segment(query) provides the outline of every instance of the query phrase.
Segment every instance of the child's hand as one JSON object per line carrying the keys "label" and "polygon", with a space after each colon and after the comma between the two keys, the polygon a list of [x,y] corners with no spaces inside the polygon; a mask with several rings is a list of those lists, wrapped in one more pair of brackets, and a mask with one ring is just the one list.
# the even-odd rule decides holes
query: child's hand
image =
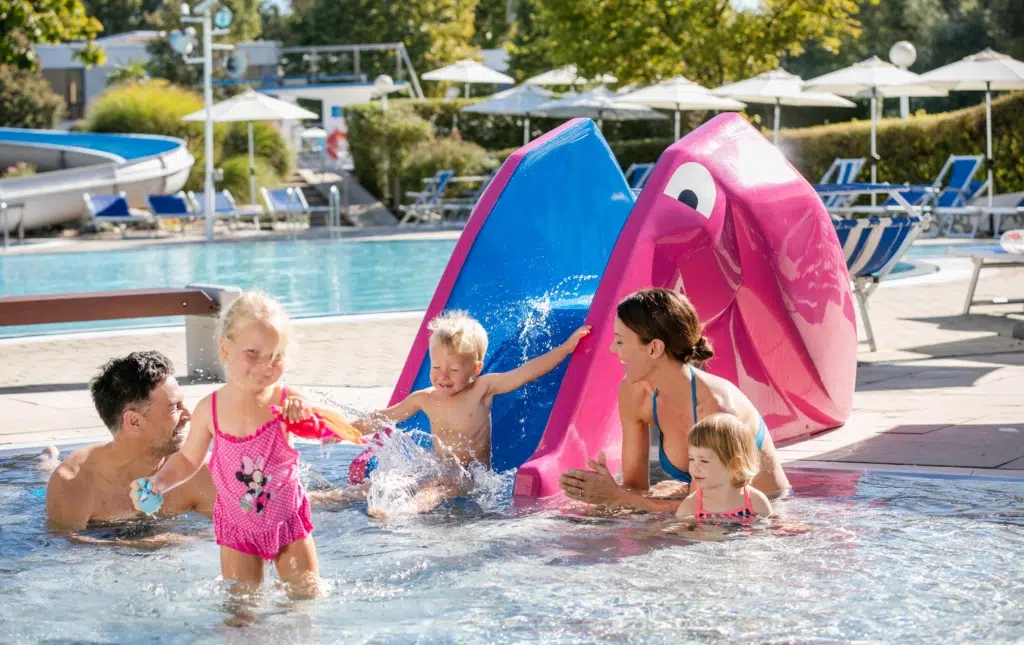
{"label": "child's hand", "polygon": [[130,498],[135,509],[152,516],[159,509],[163,502],[162,491],[154,476],[150,478],[142,478],[134,480],[131,484],[130,491]]}
{"label": "child's hand", "polygon": [[283,403],[282,413],[287,421],[291,423],[295,423],[313,415],[313,410],[305,398],[297,394],[289,394]]}
{"label": "child's hand", "polygon": [[563,345],[568,349],[570,353],[574,351],[582,338],[590,334],[591,330],[591,326],[585,325],[579,328],[567,339]]}

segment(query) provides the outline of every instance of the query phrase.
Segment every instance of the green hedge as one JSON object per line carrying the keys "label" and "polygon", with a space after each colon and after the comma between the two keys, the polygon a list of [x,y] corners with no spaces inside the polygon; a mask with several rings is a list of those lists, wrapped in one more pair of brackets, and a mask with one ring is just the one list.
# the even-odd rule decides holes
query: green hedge
{"label": "green hedge", "polygon": [[[935,179],[950,154],[985,154],[985,107],[980,105],[955,112],[916,116],[904,122],[900,119],[884,119],[877,124],[878,181],[929,183]],[[782,129],[780,145],[785,154],[809,180],[817,182],[836,157],[870,157],[870,123],[866,121],[852,122],[792,130]],[[992,108],[995,185],[997,192],[1012,192],[1024,190],[1024,93],[1017,93],[994,99]],[[866,166],[861,178],[867,180],[869,171]]]}

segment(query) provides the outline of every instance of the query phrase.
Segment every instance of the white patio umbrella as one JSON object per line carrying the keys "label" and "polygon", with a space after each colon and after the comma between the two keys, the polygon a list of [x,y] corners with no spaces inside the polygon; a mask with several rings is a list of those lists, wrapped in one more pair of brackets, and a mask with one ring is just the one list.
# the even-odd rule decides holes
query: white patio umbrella
{"label": "white patio umbrella", "polygon": [[803,90],[804,81],[798,76],[790,73],[781,68],[777,68],[746,80],[724,85],[711,91],[716,95],[729,97],[749,103],[774,104],[774,124],[773,142],[777,147],[779,138],[781,106],[814,106],[855,107],[856,104],[832,93],[808,91]]}
{"label": "white patio umbrella", "polygon": [[465,96],[468,97],[470,84],[476,83],[497,84],[514,84],[515,80],[511,77],[488,67],[476,61],[469,59],[464,59],[450,65],[423,74],[421,78],[425,80],[455,82],[464,84]]}
{"label": "white patio umbrella", "polygon": [[301,138],[311,140],[325,139],[327,135],[326,131],[322,128],[318,127],[312,127],[304,130],[301,134]]}
{"label": "white patio umbrella", "polygon": [[680,137],[680,112],[691,110],[738,110],[746,107],[744,103],[732,99],[716,96],[702,86],[683,77],[679,76],[661,82],[654,85],[619,96],[619,101],[643,105],[654,108],[674,111],[674,136],[677,141]]}
{"label": "white patio umbrella", "polygon": [[848,67],[805,81],[804,89],[822,92],[828,92],[847,97],[870,97],[871,123],[871,183],[877,183],[877,147],[876,135],[877,99],[889,97],[914,97],[945,96],[948,92],[936,88],[921,80],[920,76],[874,57]]}
{"label": "white patio umbrella", "polygon": [[571,64],[541,74],[527,79],[523,84],[534,85],[550,85],[559,86],[566,85],[570,86],[585,85],[593,83],[605,84],[617,83],[617,78],[609,74],[602,74],[592,79],[587,79],[583,78],[579,75],[577,66]]}
{"label": "white patio umbrella", "polygon": [[619,97],[612,91],[604,87],[599,87],[590,91],[579,94],[567,96],[538,106],[536,113],[541,116],[556,118],[565,118],[586,117],[596,120],[600,130],[604,119],[615,120],[652,120],[665,119],[666,117],[644,105],[619,101]]}
{"label": "white patio umbrella", "polygon": [[921,79],[939,87],[954,91],[984,91],[986,106],[986,147],[988,164],[988,205],[992,207],[994,190],[992,161],[993,157],[991,110],[991,91],[1003,91],[1024,90],[1024,63],[986,47],[983,51],[921,75]]}
{"label": "white patio umbrella", "polygon": [[536,113],[539,106],[550,101],[553,93],[535,85],[522,85],[495,94],[487,101],[463,108],[462,112],[486,114],[524,116],[524,146],[530,141],[530,116]]}
{"label": "white patio umbrella", "polygon": [[[213,122],[248,122],[248,145],[250,180],[250,204],[256,204],[256,188],[253,121],[278,121],[312,119],[318,118],[316,114],[297,105],[250,90],[215,104],[209,109]],[[206,121],[206,108],[182,117],[182,121]],[[207,217],[213,217],[213,195],[206,195],[207,204],[203,206]]]}

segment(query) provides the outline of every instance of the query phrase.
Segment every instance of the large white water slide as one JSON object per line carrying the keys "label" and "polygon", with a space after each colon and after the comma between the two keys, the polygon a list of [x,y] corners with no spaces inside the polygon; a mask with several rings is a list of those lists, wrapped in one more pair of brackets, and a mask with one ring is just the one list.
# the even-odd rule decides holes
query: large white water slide
{"label": "large white water slide", "polygon": [[0,201],[7,204],[6,213],[0,212],[0,232],[26,231],[52,225],[77,222],[84,218],[86,211],[83,194],[87,192],[95,194],[125,193],[131,207],[147,208],[147,195],[173,193],[183,189],[195,160],[182,139],[151,135],[75,133],[11,128],[0,128],[0,171],[21,162],[34,165],[37,174],[0,179]]}

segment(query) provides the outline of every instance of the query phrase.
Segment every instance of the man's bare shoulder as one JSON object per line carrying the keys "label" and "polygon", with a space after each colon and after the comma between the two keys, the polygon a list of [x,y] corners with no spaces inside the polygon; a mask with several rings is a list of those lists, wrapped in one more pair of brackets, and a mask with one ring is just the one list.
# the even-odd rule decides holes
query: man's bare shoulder
{"label": "man's bare shoulder", "polygon": [[96,444],[75,451],[59,464],[51,474],[47,484],[46,499],[46,514],[49,521],[55,528],[81,528],[88,520],[92,512],[92,499],[95,476],[95,458],[98,451],[105,444]]}
{"label": "man's bare shoulder", "polygon": [[107,444],[94,444],[74,451],[61,461],[51,474],[49,483],[79,483],[91,477],[97,452]]}

